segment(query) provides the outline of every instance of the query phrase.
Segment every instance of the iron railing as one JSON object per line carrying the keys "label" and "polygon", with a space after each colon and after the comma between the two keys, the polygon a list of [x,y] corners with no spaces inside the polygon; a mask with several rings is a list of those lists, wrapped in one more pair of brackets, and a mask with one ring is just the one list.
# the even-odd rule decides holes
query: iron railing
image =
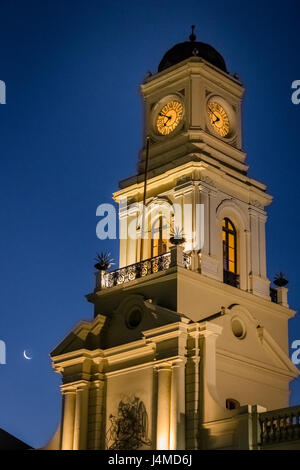
{"label": "iron railing", "polygon": [[[171,265],[171,253],[169,252],[162,255],[151,258],[110,272],[98,272],[96,276],[96,290],[104,288],[109,288],[129,282],[155,273],[169,269]],[[186,269],[191,269],[191,257],[189,254],[183,253],[183,264]]]}

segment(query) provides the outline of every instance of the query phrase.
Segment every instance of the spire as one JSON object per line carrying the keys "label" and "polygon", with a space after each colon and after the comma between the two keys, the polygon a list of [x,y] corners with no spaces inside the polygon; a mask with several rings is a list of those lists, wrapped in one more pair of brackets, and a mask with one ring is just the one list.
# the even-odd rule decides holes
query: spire
{"label": "spire", "polygon": [[192,31],[190,36],[189,37],[189,38],[191,42],[195,42],[196,38],[196,35],[194,33],[195,25],[192,25],[191,27]]}

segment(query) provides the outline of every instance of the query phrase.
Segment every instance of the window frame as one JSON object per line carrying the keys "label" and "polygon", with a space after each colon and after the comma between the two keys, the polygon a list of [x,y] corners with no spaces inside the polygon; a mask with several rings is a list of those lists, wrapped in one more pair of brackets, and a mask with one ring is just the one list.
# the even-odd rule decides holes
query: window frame
{"label": "window frame", "polygon": [[[150,252],[151,258],[157,257],[162,255],[168,252],[168,240],[165,238],[163,238],[163,227],[164,229],[163,222],[164,216],[161,212],[153,223],[150,230]],[[158,232],[159,236],[156,238],[153,237],[153,228],[157,223],[158,221]],[[157,250],[157,254],[154,253],[155,250]]]}
{"label": "window frame", "polygon": [[[228,217],[224,217],[222,221],[222,248],[223,248],[222,252],[223,256],[223,271],[232,273],[236,275],[238,274],[237,263],[237,231],[232,221]],[[233,262],[229,258],[229,248],[231,248],[229,244],[229,235],[233,235],[234,239],[234,249],[233,247],[234,253],[234,271],[230,270],[229,265],[230,261]],[[223,236],[225,232],[225,241]],[[225,227],[223,226],[225,221]],[[231,227],[233,228],[229,228],[229,224]],[[226,265],[225,263],[226,260]]]}

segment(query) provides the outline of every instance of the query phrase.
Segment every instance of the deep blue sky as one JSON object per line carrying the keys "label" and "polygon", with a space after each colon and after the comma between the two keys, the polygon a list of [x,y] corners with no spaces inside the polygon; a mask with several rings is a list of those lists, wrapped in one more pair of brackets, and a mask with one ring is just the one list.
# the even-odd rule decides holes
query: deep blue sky
{"label": "deep blue sky", "polygon": [[[297,310],[300,306],[299,211],[300,107],[291,103],[291,82],[300,78],[299,35],[300,0],[246,2],[236,1],[171,1],[79,0],[25,1],[1,0],[0,53],[0,78],[7,84],[7,105],[0,105],[1,270],[0,296],[1,300],[0,337],[7,343],[7,365],[0,367],[0,426],[34,446],[43,445],[56,429],[60,414],[59,376],[50,369],[49,353],[79,320],[92,318],[92,309],[83,296],[93,288],[93,259],[96,251],[109,247],[117,259],[117,244],[100,242],[95,235],[97,204],[110,201],[119,180],[135,173],[137,153],[141,145],[142,112],[139,85],[148,70],[155,71],[165,51],[176,43],[187,39],[191,23],[196,25],[198,39],[211,44],[224,56],[229,70],[239,74],[247,90],[243,109],[244,143],[251,176],[267,184],[269,191],[275,198],[269,213],[267,236],[268,271],[271,279],[278,270],[286,272],[290,282],[290,305]],[[300,338],[300,319],[290,322],[290,341]],[[291,403],[300,403],[300,381],[292,386]],[[31,350],[34,359],[26,362],[21,355],[25,347]]]}

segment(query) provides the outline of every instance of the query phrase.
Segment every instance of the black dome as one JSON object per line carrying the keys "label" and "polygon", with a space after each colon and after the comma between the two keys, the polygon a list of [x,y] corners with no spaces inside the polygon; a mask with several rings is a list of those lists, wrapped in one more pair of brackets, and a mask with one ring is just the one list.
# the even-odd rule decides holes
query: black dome
{"label": "black dome", "polygon": [[[225,62],[222,56],[211,46],[205,43],[201,42],[196,42],[194,39],[189,41],[183,42],[176,45],[172,48],[165,54],[158,67],[158,73],[182,61],[191,57],[198,57],[202,58],[211,64],[215,66],[223,71],[227,73],[227,70]],[[196,36],[190,36],[193,38]]]}

